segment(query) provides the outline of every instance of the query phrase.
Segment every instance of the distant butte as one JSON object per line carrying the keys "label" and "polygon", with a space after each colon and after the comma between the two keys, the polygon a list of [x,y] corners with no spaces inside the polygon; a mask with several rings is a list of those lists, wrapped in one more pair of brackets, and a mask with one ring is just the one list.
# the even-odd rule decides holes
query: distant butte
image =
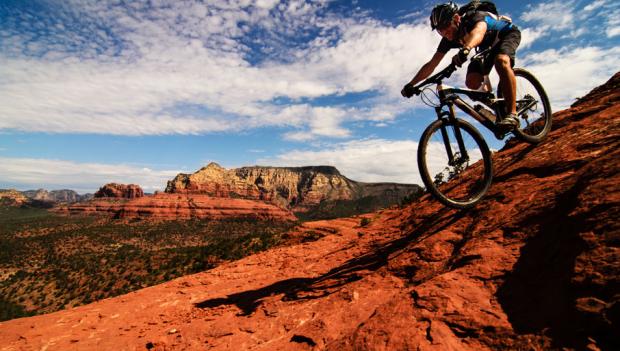
{"label": "distant butte", "polygon": [[108,183],[102,187],[94,194],[94,198],[120,198],[131,199],[143,197],[144,193],[142,189],[139,185],[132,184],[126,185],[127,184]]}
{"label": "distant butte", "polygon": [[226,169],[216,163],[212,163],[192,174],[180,174],[167,183],[166,193],[205,194],[216,197],[242,198],[266,201],[284,208],[302,212],[317,206],[323,201],[356,200],[371,196],[379,197],[390,203],[395,204],[411,193],[421,191],[421,187],[413,184],[381,183],[366,183],[354,181],[342,175],[336,168],[331,166],[277,167],[256,166],[231,169]]}

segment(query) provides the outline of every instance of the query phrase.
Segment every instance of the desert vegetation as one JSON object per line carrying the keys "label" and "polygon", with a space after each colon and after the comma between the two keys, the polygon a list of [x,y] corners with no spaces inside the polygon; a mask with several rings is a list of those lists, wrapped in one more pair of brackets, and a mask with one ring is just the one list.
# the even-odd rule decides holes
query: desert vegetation
{"label": "desert vegetation", "polygon": [[[302,221],[329,219],[348,217],[360,214],[373,212],[382,208],[386,208],[399,203],[389,198],[377,196],[366,196],[361,198],[353,200],[342,200],[324,201],[304,212],[295,212],[295,215]],[[420,197],[424,192],[420,189],[416,189],[399,201],[401,206],[411,203]]]}
{"label": "desert vegetation", "polygon": [[249,219],[168,221],[153,222],[143,221],[116,221],[101,217],[85,216],[66,217],[53,214],[43,209],[0,207],[0,305],[0,321],[40,313],[45,313],[92,302],[101,299],[119,295],[181,276],[212,268],[225,261],[235,260],[281,243],[283,235],[296,224],[291,222],[258,221]]}

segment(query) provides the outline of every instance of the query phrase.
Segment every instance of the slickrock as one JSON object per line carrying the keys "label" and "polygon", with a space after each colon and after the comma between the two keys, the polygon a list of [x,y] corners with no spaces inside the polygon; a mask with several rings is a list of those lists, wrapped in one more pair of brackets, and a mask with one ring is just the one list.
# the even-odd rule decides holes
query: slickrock
{"label": "slickrock", "polygon": [[108,183],[99,189],[94,195],[95,198],[101,198],[105,197],[116,198],[124,198],[128,199],[139,198],[145,195],[144,194],[140,186],[133,184],[125,185],[127,184]]}
{"label": "slickrock", "polygon": [[93,214],[97,213],[108,214],[115,218],[138,218],[171,219],[207,218],[215,219],[232,218],[247,218],[285,220],[296,220],[295,216],[289,211],[264,202],[240,199],[220,198],[215,198],[205,195],[171,194],[159,193],[159,194],[131,199],[120,199],[112,198],[96,199],[86,202],[55,208],[56,212],[71,214]]}
{"label": "slickrock", "polygon": [[475,350],[620,349],[620,211],[620,73],[607,84],[584,98],[572,108],[555,114],[554,127],[547,139],[537,146],[512,141],[494,156],[496,177],[486,200],[471,210],[459,211],[445,208],[427,195],[408,207],[366,215],[370,223],[364,227],[360,217],[305,223],[304,231],[321,233],[319,240],[266,251],[210,270],[122,296],[65,311],[0,323],[0,350],[312,350]]}

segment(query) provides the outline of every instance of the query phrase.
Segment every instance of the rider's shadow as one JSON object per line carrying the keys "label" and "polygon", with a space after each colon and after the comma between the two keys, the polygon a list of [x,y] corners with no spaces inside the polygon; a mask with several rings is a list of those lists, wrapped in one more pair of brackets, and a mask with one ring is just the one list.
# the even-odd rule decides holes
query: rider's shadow
{"label": "rider's shadow", "polygon": [[389,242],[381,247],[356,258],[352,259],[322,275],[312,278],[294,278],[283,280],[261,288],[232,294],[226,297],[209,299],[195,304],[196,307],[206,309],[229,305],[235,305],[242,311],[239,315],[251,315],[260,306],[264,298],[277,295],[283,295],[282,301],[291,301],[316,299],[328,296],[340,290],[348,284],[357,281],[387,265],[389,261],[402,253],[406,247],[413,243],[421,241],[448,227],[465,216],[466,211],[457,211],[443,208],[430,219],[422,222],[420,226],[404,237]]}

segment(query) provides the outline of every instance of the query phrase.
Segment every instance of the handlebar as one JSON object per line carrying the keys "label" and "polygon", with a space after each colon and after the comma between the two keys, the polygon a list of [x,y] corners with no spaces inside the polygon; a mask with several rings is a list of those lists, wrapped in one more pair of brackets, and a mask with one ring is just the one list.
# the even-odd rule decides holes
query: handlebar
{"label": "handlebar", "polygon": [[[440,84],[442,80],[450,77],[458,68],[455,64],[451,63],[441,71],[432,76],[412,88],[415,90],[415,95],[420,95],[424,87],[431,84]],[[486,57],[493,47],[491,46],[477,53],[471,58],[472,60],[479,57]]]}
{"label": "handlebar", "polygon": [[457,69],[455,65],[451,63],[441,71],[434,75],[428,78],[414,87],[417,91],[421,92],[423,87],[432,84],[440,84],[442,80],[450,77]]}

